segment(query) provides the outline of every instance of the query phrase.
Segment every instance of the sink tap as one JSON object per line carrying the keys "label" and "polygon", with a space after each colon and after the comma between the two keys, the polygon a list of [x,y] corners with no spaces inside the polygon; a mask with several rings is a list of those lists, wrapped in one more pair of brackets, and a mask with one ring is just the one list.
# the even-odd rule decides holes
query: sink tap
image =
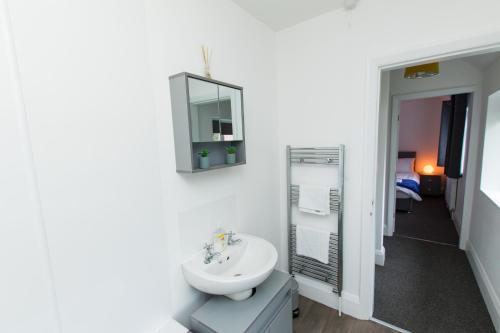
{"label": "sink tap", "polygon": [[228,237],[227,244],[228,246],[240,243],[241,241],[241,239],[234,239],[235,233],[233,231],[229,231],[226,235]]}
{"label": "sink tap", "polygon": [[206,250],[204,259],[204,263],[207,264],[211,263],[216,257],[220,256],[220,253],[218,252],[214,252],[213,249],[213,244],[211,244],[205,243],[203,249]]}

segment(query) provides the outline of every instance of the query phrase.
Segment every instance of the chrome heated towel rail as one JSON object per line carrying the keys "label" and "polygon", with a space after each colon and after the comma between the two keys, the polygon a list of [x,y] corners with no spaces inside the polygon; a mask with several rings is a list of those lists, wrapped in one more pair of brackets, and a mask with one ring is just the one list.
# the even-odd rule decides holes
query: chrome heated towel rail
{"label": "chrome heated towel rail", "polygon": [[[342,269],[343,265],[342,261],[343,207],[344,162],[345,149],[343,144],[337,147],[312,147],[302,148],[287,146],[287,205],[288,229],[289,273],[293,276],[300,274],[326,283],[332,286],[332,291],[339,295],[339,314],[341,310],[342,282]],[[336,169],[337,179],[337,187],[330,189],[330,211],[337,214],[337,233],[330,233],[329,250],[329,263],[325,264],[314,259],[296,254],[296,226],[292,220],[292,206],[298,204],[300,189],[298,185],[292,183],[292,167],[307,164],[326,165]]]}

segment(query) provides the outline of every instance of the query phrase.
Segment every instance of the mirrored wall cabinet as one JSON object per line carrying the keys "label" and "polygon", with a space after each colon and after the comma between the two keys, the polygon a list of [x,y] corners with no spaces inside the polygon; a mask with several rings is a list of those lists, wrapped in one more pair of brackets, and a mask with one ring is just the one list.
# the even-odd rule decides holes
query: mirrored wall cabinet
{"label": "mirrored wall cabinet", "polygon": [[245,151],[243,103],[243,88],[238,86],[210,79],[200,76],[184,72],[170,77],[170,86],[177,172],[183,172],[192,173],[246,164]]}

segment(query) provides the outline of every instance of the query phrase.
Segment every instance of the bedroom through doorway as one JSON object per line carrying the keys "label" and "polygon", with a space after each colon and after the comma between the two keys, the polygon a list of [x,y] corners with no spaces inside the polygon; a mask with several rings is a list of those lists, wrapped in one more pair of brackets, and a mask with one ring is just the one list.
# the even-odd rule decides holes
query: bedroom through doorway
{"label": "bedroom through doorway", "polygon": [[476,173],[475,166],[476,148],[484,133],[478,133],[481,119],[478,115],[481,108],[482,93],[481,88],[484,72],[491,63],[500,59],[500,53],[460,58],[439,62],[436,74],[416,79],[408,78],[406,74],[409,67],[382,72],[379,123],[379,152],[377,186],[384,195],[376,220],[384,222],[377,226],[374,311],[373,318],[410,332],[495,332],[488,310],[464,250],[468,239],[472,197]]}
{"label": "bedroom through doorway", "polygon": [[[458,200],[463,201],[463,194],[457,185],[464,172],[463,166],[466,159],[467,145],[467,131],[469,118],[467,117],[469,94],[458,94],[400,101],[398,119],[399,126],[397,146],[398,156],[396,163],[396,188],[395,221],[394,235],[422,241],[427,241],[457,246],[459,241],[458,230],[459,225],[453,221]],[[454,155],[454,151],[460,151],[460,155]],[[449,128],[453,120],[455,127]]]}

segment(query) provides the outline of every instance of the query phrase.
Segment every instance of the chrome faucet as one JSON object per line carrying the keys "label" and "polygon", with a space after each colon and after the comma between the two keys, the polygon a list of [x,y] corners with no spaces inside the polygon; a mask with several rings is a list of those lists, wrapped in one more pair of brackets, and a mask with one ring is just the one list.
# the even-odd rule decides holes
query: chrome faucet
{"label": "chrome faucet", "polygon": [[216,257],[220,256],[220,253],[218,252],[214,252],[213,249],[213,244],[211,244],[205,243],[203,249],[206,250],[204,259],[204,263],[207,264],[211,263]]}
{"label": "chrome faucet", "polygon": [[225,234],[228,238],[227,241],[227,245],[229,246],[240,243],[241,241],[241,239],[234,239],[235,233],[233,231],[229,231],[229,232]]}

